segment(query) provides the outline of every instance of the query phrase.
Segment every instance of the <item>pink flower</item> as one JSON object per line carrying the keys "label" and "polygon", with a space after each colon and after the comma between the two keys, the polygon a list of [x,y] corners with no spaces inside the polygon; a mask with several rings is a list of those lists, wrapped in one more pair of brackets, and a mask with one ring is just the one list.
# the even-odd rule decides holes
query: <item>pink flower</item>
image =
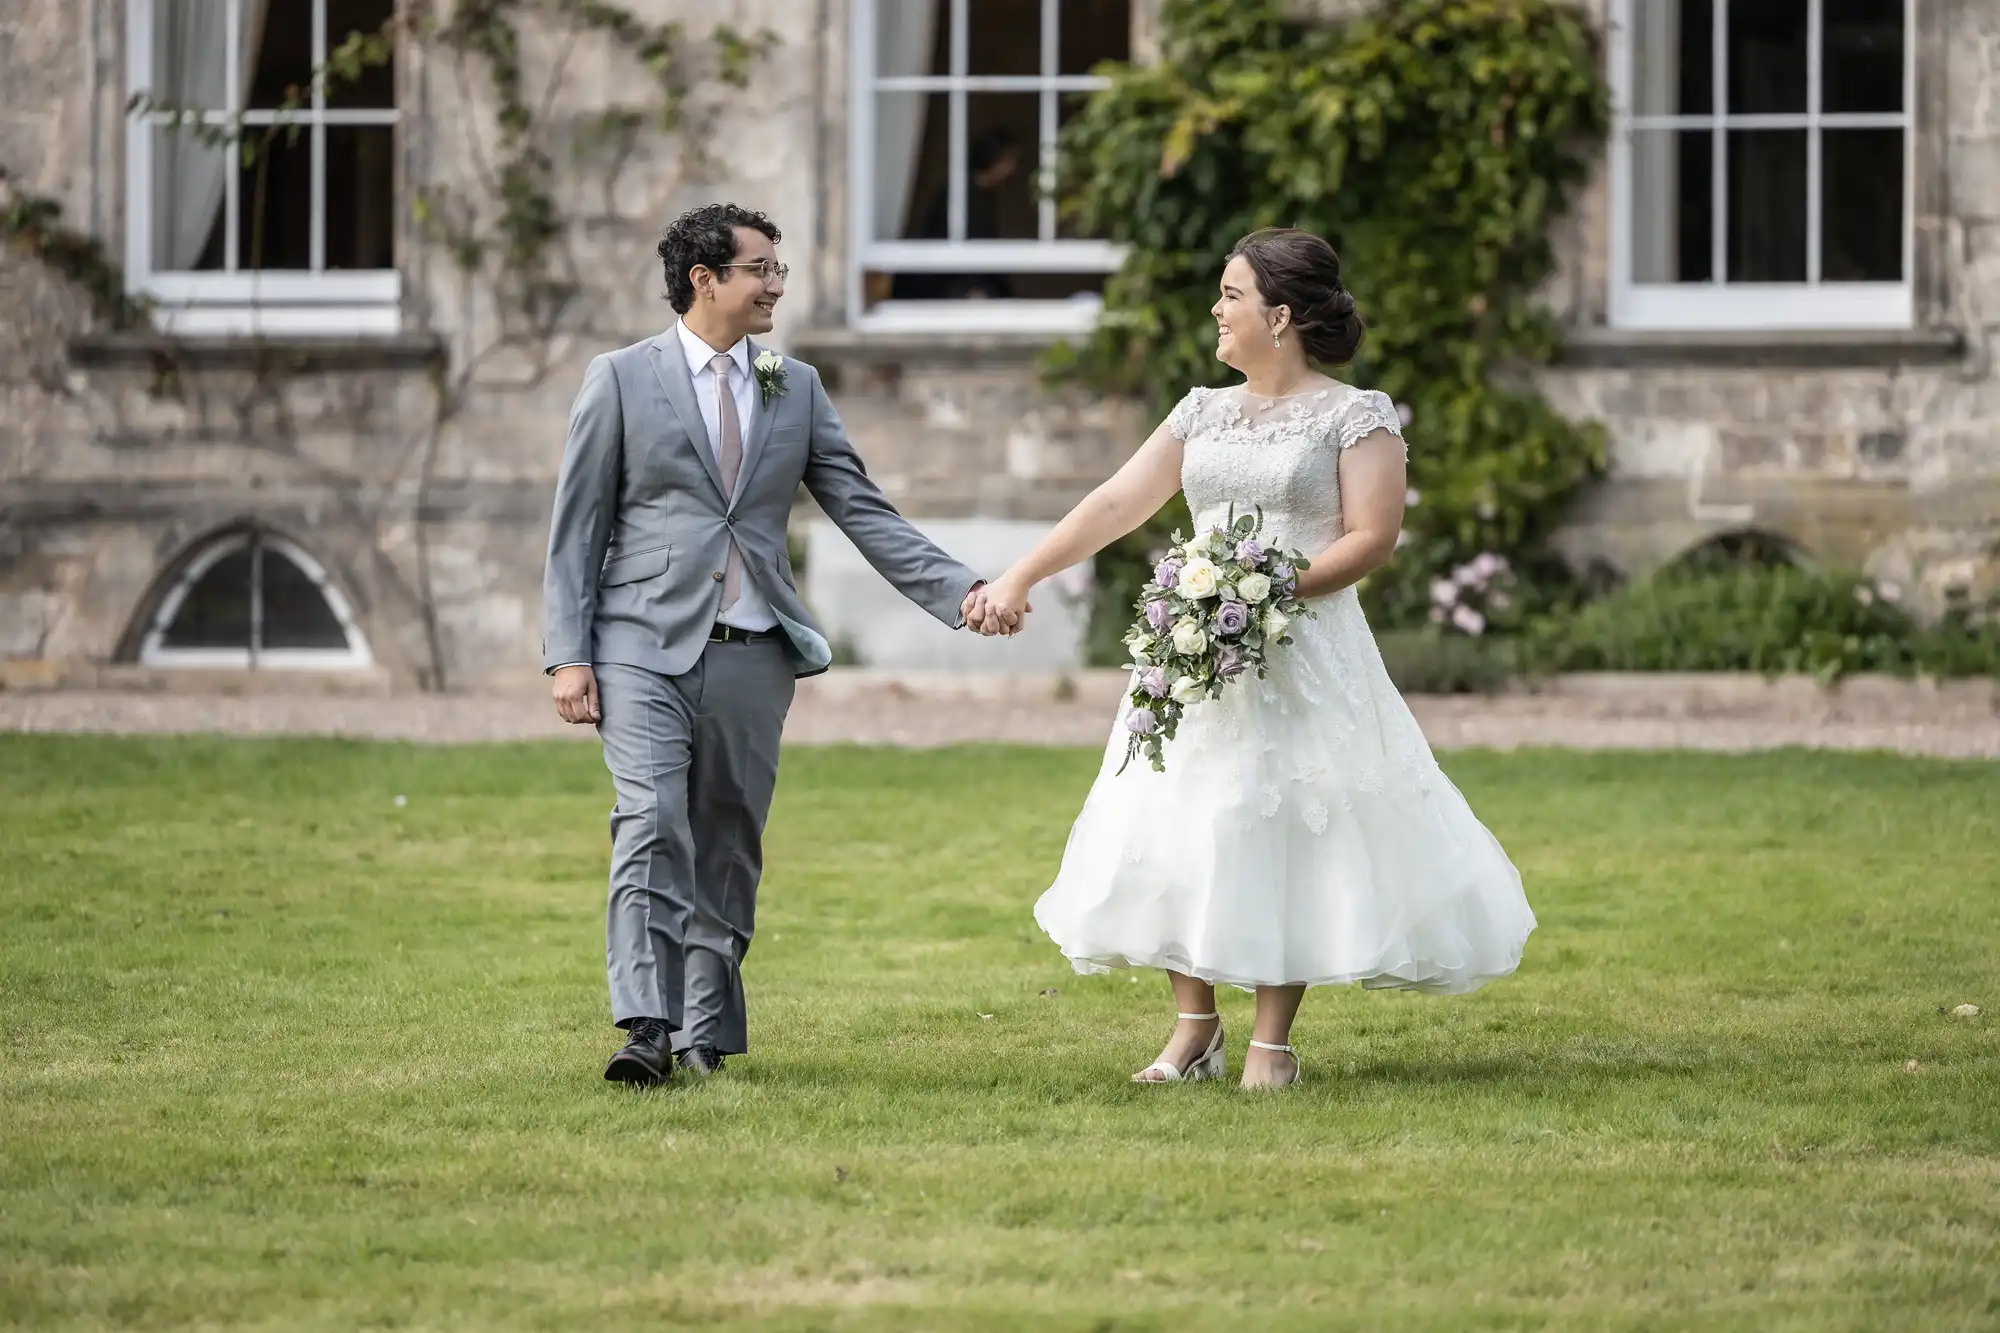
{"label": "pink flower", "polygon": [[1439,607],[1449,607],[1457,603],[1458,597],[1458,585],[1454,581],[1446,579],[1436,579],[1431,582],[1430,592],[1432,602]]}
{"label": "pink flower", "polygon": [[1451,622],[1468,635],[1475,636],[1482,634],[1486,623],[1484,617],[1470,607],[1461,605],[1454,608],[1451,613]]}

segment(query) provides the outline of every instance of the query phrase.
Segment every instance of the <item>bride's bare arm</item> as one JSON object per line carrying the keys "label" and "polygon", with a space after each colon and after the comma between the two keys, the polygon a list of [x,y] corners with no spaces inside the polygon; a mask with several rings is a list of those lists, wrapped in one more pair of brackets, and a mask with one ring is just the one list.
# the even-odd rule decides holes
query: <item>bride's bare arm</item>
{"label": "bride's bare arm", "polygon": [[1407,486],[1404,442],[1388,430],[1378,428],[1342,452],[1339,467],[1343,535],[1321,552],[1310,557],[1311,567],[1300,575],[1297,592],[1302,599],[1322,596],[1350,586],[1391,559],[1401,527]]}
{"label": "bride's bare arm", "polygon": [[1124,466],[1082,500],[1036,546],[984,590],[988,606],[1005,617],[1027,610],[1027,593],[1033,585],[1073,565],[1136,529],[1159,510],[1180,488],[1183,443],[1162,423]]}

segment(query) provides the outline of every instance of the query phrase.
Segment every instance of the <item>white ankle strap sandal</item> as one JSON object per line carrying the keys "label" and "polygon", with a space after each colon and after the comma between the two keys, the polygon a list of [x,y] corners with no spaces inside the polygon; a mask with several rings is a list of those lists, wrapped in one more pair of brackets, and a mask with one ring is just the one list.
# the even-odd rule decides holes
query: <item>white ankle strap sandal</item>
{"label": "white ankle strap sandal", "polygon": [[[1132,1077],[1132,1082],[1151,1084],[1208,1081],[1222,1078],[1226,1072],[1224,1037],[1218,1013],[1202,1014],[1179,1013],[1176,1018],[1186,1021],[1217,1021],[1216,1030],[1206,1050],[1184,1072],[1162,1057]],[[1156,1070],[1163,1076],[1158,1078],[1147,1077]]]}

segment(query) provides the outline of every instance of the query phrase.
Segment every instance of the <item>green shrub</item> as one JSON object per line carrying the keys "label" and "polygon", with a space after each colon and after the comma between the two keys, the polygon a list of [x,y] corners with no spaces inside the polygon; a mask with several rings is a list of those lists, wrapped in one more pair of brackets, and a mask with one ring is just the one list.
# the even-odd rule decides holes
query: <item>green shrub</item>
{"label": "green shrub", "polygon": [[1743,671],[1814,674],[1824,679],[1861,671],[1954,676],[2000,674],[2000,624],[1963,606],[1927,628],[1862,575],[1744,564],[1671,569],[1569,612],[1531,623],[1522,643],[1522,663],[1537,671]]}
{"label": "green shrub", "polygon": [[[1371,330],[1358,362],[1342,376],[1410,407],[1410,482],[1422,498],[1405,519],[1411,538],[1392,576],[1371,580],[1363,596],[1379,625],[1423,624],[1431,579],[1485,550],[1507,556],[1517,570],[1533,571],[1569,497],[1602,467],[1601,431],[1567,421],[1539,396],[1520,369],[1551,360],[1559,335],[1534,295],[1555,268],[1547,232],[1591,167],[1608,123],[1595,26],[1578,7],[1555,0],[1405,0],[1343,25],[1292,22],[1280,0],[1164,0],[1160,61],[1110,69],[1111,86],[1091,99],[1062,135],[1062,206],[1084,231],[1126,244],[1129,258],[1107,285],[1105,313],[1091,341],[1053,357],[1051,371],[1082,375],[1103,389],[1146,396],[1161,414],[1190,386],[1228,383],[1234,373],[1215,359],[1210,308],[1223,258],[1234,241],[1259,225],[1296,225],[1324,235],[1336,246]],[[1107,583],[1126,565],[1142,567],[1171,517],[1099,557]],[[1114,642],[1130,616],[1130,597],[1106,596],[1099,605],[1118,623],[1104,638]]]}
{"label": "green shrub", "polygon": [[1388,674],[1399,691],[1405,694],[1446,694],[1491,693],[1502,687],[1517,672],[1513,641],[1503,637],[1476,637],[1433,629],[1386,629],[1376,637]]}

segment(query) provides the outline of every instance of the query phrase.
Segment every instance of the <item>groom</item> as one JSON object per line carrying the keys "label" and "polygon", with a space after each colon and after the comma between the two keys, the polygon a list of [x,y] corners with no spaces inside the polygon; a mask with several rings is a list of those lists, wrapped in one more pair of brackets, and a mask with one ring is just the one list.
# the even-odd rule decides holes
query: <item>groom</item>
{"label": "groom", "polygon": [[760,213],[724,203],[692,209],[671,222],[657,248],[677,323],[663,334],[592,359],[572,410],[554,504],[545,582],[544,662],[558,713],[569,723],[596,724],[615,788],[606,957],[613,1019],[628,1034],[604,1078],[643,1086],[666,1081],[679,1066],[704,1077],[748,1045],[741,966],[752,936],[762,834],[777,776],[780,736],[797,677],[824,672],[833,652],[798,596],[786,549],[787,520],[801,482],[879,572],[912,601],[948,625],[990,627],[977,575],[931,543],[895,510],[866,472],[813,366],[762,349],[750,336],[769,332],[788,270],[775,256],[780,230]]}

